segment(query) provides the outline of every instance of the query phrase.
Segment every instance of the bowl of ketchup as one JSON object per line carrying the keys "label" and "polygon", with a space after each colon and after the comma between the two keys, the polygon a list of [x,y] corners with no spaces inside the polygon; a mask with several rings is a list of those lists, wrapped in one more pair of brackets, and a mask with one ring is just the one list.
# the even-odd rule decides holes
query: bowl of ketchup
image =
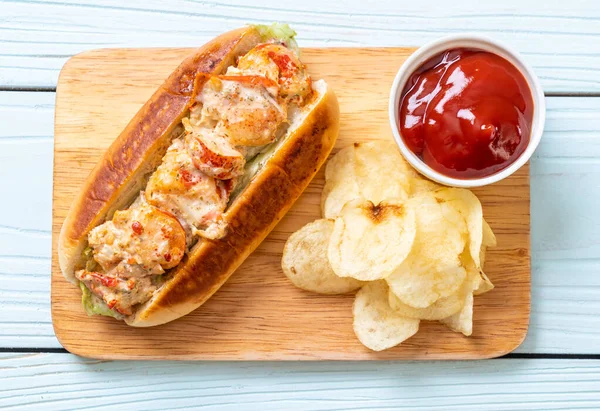
{"label": "bowl of ketchup", "polygon": [[540,141],[545,121],[545,104],[543,92],[536,75],[517,52],[502,44],[482,36],[466,34],[446,37],[423,46],[407,59],[396,75],[390,95],[389,106],[390,121],[394,137],[403,155],[412,166],[425,176],[441,184],[460,187],[472,187],[491,184],[509,176],[529,160]]}

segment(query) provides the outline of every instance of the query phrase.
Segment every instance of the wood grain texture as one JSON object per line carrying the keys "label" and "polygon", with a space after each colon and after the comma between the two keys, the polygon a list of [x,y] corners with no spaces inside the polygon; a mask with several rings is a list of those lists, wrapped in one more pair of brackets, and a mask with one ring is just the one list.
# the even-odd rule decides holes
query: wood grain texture
{"label": "wood grain texture", "polygon": [[[532,310],[529,330],[525,341],[515,352],[543,354],[600,354],[600,261],[597,257],[600,244],[600,216],[595,205],[600,201],[598,186],[600,170],[595,159],[600,157],[600,116],[600,98],[550,97],[547,101],[547,121],[544,136],[531,163]],[[14,200],[2,202],[2,210],[8,210],[0,214],[0,249],[11,250],[11,254],[0,257],[0,313],[12,313],[0,316],[0,347],[56,348],[60,346],[53,333],[50,311],[51,199],[54,93],[22,92],[0,92],[0,174],[5,196]],[[18,180],[13,179],[14,170],[21,167],[31,172],[22,172]],[[560,213],[561,224],[555,224],[557,209]]]}
{"label": "wood grain texture", "polygon": [[86,50],[107,47],[196,47],[222,32],[249,23],[289,22],[298,32],[300,45],[314,47],[348,46],[352,47],[421,45],[442,36],[467,31],[485,34],[508,43],[524,54],[527,61],[535,68],[547,92],[600,92],[600,11],[593,0],[550,0],[542,4],[537,0],[513,0],[478,2],[463,0],[453,1],[451,8],[445,0],[430,0],[426,2],[383,0],[375,2],[325,2],[317,0],[283,0],[254,3],[243,0],[218,1],[158,0],[66,0],[60,1],[34,0],[3,0],[0,7],[0,86],[25,87],[55,87],[60,69],[68,57]]}
{"label": "wood grain texture", "polygon": [[[476,299],[474,337],[466,338],[435,323],[423,323],[419,333],[401,346],[381,353],[372,353],[361,345],[352,333],[351,312],[352,296],[317,296],[294,288],[281,273],[280,262],[282,247],[289,234],[319,216],[319,204],[324,175],[322,170],[302,197],[266,240],[211,300],[189,316],[163,326],[147,329],[135,329],[111,319],[86,316],[81,307],[79,291],[65,280],[58,269],[56,255],[53,251],[52,290],[52,312],[55,332],[62,345],[73,353],[97,358],[216,359],[370,359],[401,358],[453,359],[494,357],[514,350],[524,339],[529,319],[530,266],[529,261],[529,167],[524,167],[519,173],[498,185],[477,190],[488,219],[498,236],[499,247],[491,252],[486,270],[497,287],[494,291]],[[73,196],[90,170],[136,110],[190,50],[102,50],[83,54],[69,61],[61,74],[57,94],[55,142],[53,245],[54,251],[61,224]],[[340,99],[341,129],[337,147],[343,147],[355,141],[392,138],[387,117],[387,101],[390,84],[397,69],[410,53],[411,49],[307,49],[303,56],[315,78],[326,78]]]}
{"label": "wood grain texture", "polygon": [[14,410],[65,410],[107,409],[116,410],[189,410],[252,411],[275,410],[340,410],[349,411],[398,410],[476,411],[487,410],[597,410],[600,403],[600,360],[503,359],[488,361],[438,362],[272,362],[268,363],[246,362],[187,363],[183,362],[114,362],[92,361],[60,354],[0,354],[0,405]]}

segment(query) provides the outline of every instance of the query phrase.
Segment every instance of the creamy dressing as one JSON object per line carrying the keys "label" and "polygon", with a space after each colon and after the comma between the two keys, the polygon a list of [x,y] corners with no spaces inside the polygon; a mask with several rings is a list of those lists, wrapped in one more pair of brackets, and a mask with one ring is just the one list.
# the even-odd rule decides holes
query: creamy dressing
{"label": "creamy dressing", "polygon": [[186,246],[186,240],[185,233],[181,225],[175,218],[152,206],[141,200],[137,206],[133,206],[126,210],[116,212],[113,219],[93,229],[87,238],[95,259],[107,274],[122,275],[129,273],[133,275],[136,271],[127,269],[128,266],[136,266],[141,268],[146,275],[162,274],[167,269],[176,266],[183,256]]}
{"label": "creamy dressing", "polygon": [[272,87],[276,87],[276,83],[269,81],[266,85],[256,80],[265,77],[251,76],[227,76],[227,78],[237,80],[222,80],[216,77],[214,81],[208,81],[197,97],[197,102],[201,104],[202,108],[198,116],[190,117],[190,124],[201,136],[208,133],[201,131],[207,128],[211,130],[214,135],[220,136],[232,146],[260,146],[270,143],[274,140],[274,133],[280,124],[287,119],[286,107],[277,101],[277,93],[273,94],[269,91]]}
{"label": "creamy dressing", "polygon": [[108,308],[113,310],[122,315],[131,315],[133,306],[148,300],[157,287],[153,282],[151,277],[133,278],[125,279],[117,277],[105,277],[97,273],[82,271],[77,272],[77,278],[92,292],[92,296],[97,297],[93,304],[99,304],[101,298]]}
{"label": "creamy dressing", "polygon": [[226,188],[222,182],[198,170],[194,165],[183,140],[180,138],[175,140],[168,150],[161,164],[150,178],[145,194],[146,200],[153,205],[176,216],[189,234],[188,246],[192,236],[198,235],[208,238],[218,238],[224,229],[223,224],[220,218],[227,204],[227,197]]}

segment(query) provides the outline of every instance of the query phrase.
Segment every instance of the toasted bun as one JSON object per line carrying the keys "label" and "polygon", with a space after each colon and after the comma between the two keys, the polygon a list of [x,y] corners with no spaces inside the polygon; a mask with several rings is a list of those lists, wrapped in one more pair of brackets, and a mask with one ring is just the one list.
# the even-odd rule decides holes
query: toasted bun
{"label": "toasted bun", "polygon": [[[130,326],[145,327],[157,325],[174,320],[191,312],[211,297],[265,238],[301,194],[327,158],[336,140],[339,129],[339,107],[335,95],[322,80],[313,83],[314,97],[300,110],[292,114],[289,129],[270,150],[259,157],[258,171],[242,192],[232,201],[224,216],[228,225],[227,234],[219,240],[199,240],[178,266],[169,272],[167,282],[131,316],[124,319]],[[245,28],[224,34],[203,47],[193,56],[185,60],[135,116],[91,173],[80,194],[74,201],[60,233],[58,253],[60,266],[66,278],[75,283],[74,272],[85,264],[81,253],[87,244],[87,235],[90,230],[110,217],[115,210],[125,207],[137,196],[146,183],[146,176],[159,165],[194,94],[194,79],[197,72],[221,73],[234,62],[236,56],[244,54],[262,40],[254,28]]]}
{"label": "toasted bun", "polygon": [[59,265],[64,276],[76,285],[75,270],[83,268],[84,260],[82,253],[87,244],[87,236],[89,231],[112,216],[114,211],[126,207],[139,193],[144,188],[148,174],[158,167],[194,96],[194,83],[198,72],[220,74],[233,64],[236,56],[244,54],[261,42],[261,37],[257,30],[250,26],[223,34],[205,45],[184,61],[177,68],[142,107],[108,149],[101,160],[91,172],[78,195],[74,200],[61,229],[58,244],[58,255]]}

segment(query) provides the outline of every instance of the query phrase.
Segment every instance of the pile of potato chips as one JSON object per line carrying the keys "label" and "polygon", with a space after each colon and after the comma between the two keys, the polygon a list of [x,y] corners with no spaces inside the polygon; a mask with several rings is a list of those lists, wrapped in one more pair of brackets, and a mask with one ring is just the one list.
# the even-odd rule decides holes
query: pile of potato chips
{"label": "pile of potato chips", "polygon": [[371,142],[343,148],[326,165],[326,182],[322,195],[322,219],[310,223],[290,236],[284,248],[282,269],[296,287],[323,294],[343,294],[359,289],[353,306],[354,330],[359,340],[368,348],[379,351],[399,344],[416,333],[421,320],[436,320],[467,336],[472,334],[473,296],[489,291],[494,287],[483,271],[486,248],[497,244],[495,236],[483,218],[482,207],[477,197],[469,190],[443,187],[423,178],[406,163],[393,142]]}

